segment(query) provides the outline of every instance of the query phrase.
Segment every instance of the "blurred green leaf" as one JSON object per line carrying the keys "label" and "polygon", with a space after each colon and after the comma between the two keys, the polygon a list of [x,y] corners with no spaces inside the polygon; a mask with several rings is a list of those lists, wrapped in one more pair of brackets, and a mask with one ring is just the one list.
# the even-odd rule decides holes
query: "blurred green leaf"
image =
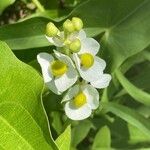
{"label": "blurred green leaf", "polygon": [[129,143],[132,144],[138,143],[141,142],[147,142],[145,141],[150,142],[150,137],[145,134],[142,132],[136,127],[130,124],[128,124],[129,134],[130,135],[129,138]]}
{"label": "blurred green leaf", "polygon": [[71,126],[68,126],[65,130],[56,140],[57,141],[55,141],[59,148],[59,150],[70,150],[71,136]]}
{"label": "blurred green leaf", "polygon": [[20,50],[30,48],[34,48],[38,47],[49,46],[50,44],[47,40],[44,35],[45,33],[45,27],[47,23],[49,20],[45,18],[31,18],[33,19],[26,20],[26,21],[14,24],[2,26],[0,28],[0,40],[4,40],[9,46],[11,49]]}
{"label": "blurred green leaf", "polygon": [[1,0],[0,3],[0,16],[1,14],[5,8],[14,3],[16,1],[14,0]]}
{"label": "blurred green leaf", "polygon": [[145,118],[140,114],[134,110],[131,109],[125,106],[122,106],[122,105],[110,102],[108,103],[102,103],[102,106],[106,109],[107,109],[108,112],[112,112],[112,113],[126,121],[132,125],[138,128],[138,129],[149,137],[150,137],[150,120],[148,120]]}
{"label": "blurred green leaf", "polygon": [[92,146],[92,150],[94,150],[107,149],[107,150],[111,149],[111,139],[110,128],[109,130],[108,126],[105,126],[101,128],[98,132],[95,137],[94,142]]}
{"label": "blurred green leaf", "polygon": [[[30,137],[38,135],[42,137],[42,141],[46,140],[50,145],[46,144],[49,149],[53,149],[58,150],[50,134],[49,126],[41,98],[41,94],[43,87],[43,80],[33,68],[25,64],[17,59],[6,44],[4,42],[0,42],[0,48],[1,52],[0,57],[0,94],[0,103],[2,107],[0,110],[2,115],[1,122],[0,124],[7,125],[8,131],[12,132],[12,134],[6,134],[8,132],[5,132],[7,129],[1,131],[0,135],[5,137],[5,134],[7,135],[5,140],[0,141],[0,145],[9,146],[10,142],[12,146],[11,149],[15,149],[16,142],[15,132],[18,137],[18,131],[20,136],[25,138],[27,141]],[[37,144],[41,143],[39,137],[33,142],[37,141],[34,144],[29,142],[33,147],[39,145]],[[26,127],[31,123],[31,128]],[[23,124],[27,126],[25,127],[21,128]],[[12,102],[14,104],[7,105]],[[32,128],[36,127],[35,130]]]}
{"label": "blurred green leaf", "polygon": [[73,147],[75,147],[84,139],[85,139],[93,125],[91,124],[93,123],[88,120],[83,120],[85,121],[79,122],[79,124],[75,126],[72,130],[72,142],[71,142]]}
{"label": "blurred green leaf", "polygon": [[147,92],[150,93],[150,87],[149,83],[150,79],[149,81],[150,77],[149,79],[150,75],[150,65],[149,61],[145,61],[145,62],[138,64],[129,70],[131,72],[129,75],[129,71],[127,75],[130,80],[134,85]]}
{"label": "blurred green leaf", "polygon": [[62,132],[63,127],[61,119],[61,113],[57,111],[53,111],[51,114],[52,119],[52,123],[51,123],[53,128],[54,128],[58,135],[59,134]]}
{"label": "blurred green leaf", "polygon": [[116,71],[116,75],[118,79],[121,84],[125,89],[133,98],[139,102],[140,102],[148,106],[150,106],[150,94],[147,93],[143,91],[135,86],[126,78],[125,77],[121,72],[122,71],[118,70]]}

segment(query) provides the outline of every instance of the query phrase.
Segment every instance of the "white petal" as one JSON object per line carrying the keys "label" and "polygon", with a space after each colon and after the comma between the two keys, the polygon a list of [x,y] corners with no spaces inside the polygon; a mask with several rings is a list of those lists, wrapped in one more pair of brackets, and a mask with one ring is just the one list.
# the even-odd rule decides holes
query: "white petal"
{"label": "white petal", "polygon": [[83,68],[80,64],[80,60],[77,54],[73,54],[73,58],[76,64],[78,70],[80,74],[83,79],[89,82],[98,80],[101,76],[103,73],[104,68],[105,70],[106,65],[105,61],[102,59],[96,56],[94,58],[94,62],[93,66],[87,69]]}
{"label": "white petal", "polygon": [[77,53],[79,54],[88,53],[92,53],[90,54],[96,55],[98,52],[100,48],[100,45],[95,39],[91,38],[86,38],[82,40],[81,41],[81,48],[79,52]]}
{"label": "white petal", "polygon": [[77,38],[81,39],[79,40],[84,40],[86,38],[86,34],[84,30],[82,30],[84,29],[80,30],[77,36]]}
{"label": "white petal", "polygon": [[[63,47],[63,41],[62,41],[59,39],[55,37],[50,37],[46,36],[47,40],[52,44],[58,47]],[[61,32],[57,35],[60,36],[63,40],[64,36],[64,32]]]}
{"label": "white petal", "polygon": [[53,77],[54,76],[50,73],[49,69],[50,63],[51,62],[54,60],[53,56],[47,53],[39,53],[37,56],[38,63],[39,63],[41,67],[44,80],[45,83],[46,81],[46,83],[51,81]]}
{"label": "white petal", "polygon": [[91,82],[91,86],[92,85],[96,88],[103,89],[101,88],[106,88],[109,84],[111,80],[111,75],[107,74],[104,74],[96,81]]}
{"label": "white petal", "polygon": [[84,85],[81,87],[83,92],[86,96],[87,103],[88,103],[92,110],[93,109],[97,109],[99,105],[99,94],[97,90],[92,86],[88,84],[87,84],[85,85]]}
{"label": "white petal", "polygon": [[56,57],[56,58],[62,61],[63,61],[68,64],[69,62],[69,65],[73,66],[74,67],[75,67],[70,57],[55,50],[54,49],[54,53]]}
{"label": "white petal", "polygon": [[47,87],[53,92],[58,95],[62,94],[60,91],[59,92],[54,82],[54,80],[51,81],[46,83]]}
{"label": "white petal", "polygon": [[70,41],[72,41],[76,39],[77,37],[80,41],[85,39],[86,38],[86,34],[84,30],[80,30],[79,32],[75,32],[73,33],[68,37]]}
{"label": "white petal", "polygon": [[74,107],[73,103],[71,102],[73,101],[70,101],[66,103],[65,106],[65,112],[68,117],[69,118],[73,120],[82,120],[87,118],[91,115],[92,111],[90,107],[89,108],[88,104],[86,104],[79,108]]}
{"label": "white petal", "polygon": [[58,59],[66,63],[68,67],[68,69],[67,73],[66,73],[63,75],[59,77],[56,77],[54,80],[56,88],[57,86],[58,91],[63,92],[65,91],[70,87],[77,81],[78,75],[78,74],[75,68],[74,67],[72,60],[67,56],[58,52],[54,51],[55,54]]}
{"label": "white petal", "polygon": [[79,85],[78,84],[74,86],[70,89],[68,91],[64,97],[63,98],[62,102],[68,101],[72,99],[73,99],[73,97],[79,93]]}

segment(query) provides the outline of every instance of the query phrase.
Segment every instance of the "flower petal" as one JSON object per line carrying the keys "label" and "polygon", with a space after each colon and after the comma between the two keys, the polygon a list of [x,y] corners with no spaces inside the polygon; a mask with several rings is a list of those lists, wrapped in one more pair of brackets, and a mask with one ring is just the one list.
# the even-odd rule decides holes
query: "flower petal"
{"label": "flower petal", "polygon": [[68,67],[68,71],[63,75],[59,77],[56,77],[54,80],[56,88],[57,86],[58,91],[63,92],[65,91],[70,87],[77,81],[78,75],[78,74],[75,68],[74,67],[72,60],[71,61],[70,57],[67,56],[58,52],[54,51],[56,57],[60,60],[66,63]]}
{"label": "flower petal", "polygon": [[50,62],[54,60],[53,56],[47,53],[39,53],[37,56],[38,63],[39,63],[41,67],[44,80],[45,83],[50,82],[52,80],[53,76],[50,72],[49,70]]}
{"label": "flower petal", "polygon": [[88,104],[86,104],[79,108],[74,107],[73,103],[74,102],[70,101],[66,103],[65,106],[65,112],[68,117],[69,118],[73,120],[82,120],[87,118],[91,115],[92,111],[90,107],[89,108]]}
{"label": "flower petal", "polygon": [[59,91],[58,90],[55,84],[54,80],[51,81],[46,83],[47,87],[53,92],[58,95],[61,95],[63,93]]}
{"label": "flower petal", "polygon": [[90,54],[96,55],[98,52],[100,48],[100,45],[95,39],[91,38],[84,38],[86,39],[82,39],[81,42],[81,48],[79,52],[77,53],[79,54],[88,53],[92,53]]}
{"label": "flower petal", "polygon": [[[49,37],[45,35],[45,36],[50,43],[58,47],[63,47],[63,41],[62,41],[56,37]],[[64,36],[64,32],[61,32],[57,35],[60,36],[63,40]]]}
{"label": "flower petal", "polygon": [[79,40],[84,40],[86,38],[86,34],[84,30],[82,30],[84,29],[80,30],[77,36],[77,38],[81,39]]}
{"label": "flower petal", "polygon": [[74,86],[68,90],[68,91],[63,98],[62,102],[68,101],[72,99],[73,99],[73,97],[79,93],[79,85],[78,84]]}
{"label": "flower petal", "polygon": [[96,88],[103,89],[101,88],[106,88],[109,84],[111,80],[111,75],[107,74],[102,74],[102,76],[96,81],[91,82],[91,86],[92,85]]}
{"label": "flower petal", "polygon": [[87,102],[91,108],[92,109],[97,109],[99,105],[99,94],[97,90],[92,86],[88,84],[86,84],[81,87],[83,92],[86,96],[86,97]]}
{"label": "flower petal", "polygon": [[80,74],[83,79],[89,82],[98,80],[101,76],[103,74],[103,70],[104,70],[106,66],[106,62],[102,59],[96,56],[94,58],[94,62],[93,66],[88,69],[84,69],[80,64],[80,60],[77,54],[73,54],[73,58],[77,67],[78,70]]}

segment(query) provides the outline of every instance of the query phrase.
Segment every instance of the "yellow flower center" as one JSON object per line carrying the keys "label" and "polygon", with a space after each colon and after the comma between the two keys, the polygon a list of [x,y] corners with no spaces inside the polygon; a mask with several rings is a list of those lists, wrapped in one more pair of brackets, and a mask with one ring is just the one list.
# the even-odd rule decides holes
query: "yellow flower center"
{"label": "yellow flower center", "polygon": [[81,64],[83,67],[88,69],[89,68],[93,65],[94,61],[94,57],[89,53],[83,53],[85,54],[81,54],[80,57]]}
{"label": "yellow flower center", "polygon": [[63,62],[59,60],[54,61],[52,62],[50,68],[51,66],[51,71],[54,76],[60,76],[67,72],[68,69],[66,64]]}
{"label": "yellow flower center", "polygon": [[86,103],[86,97],[84,93],[82,92],[81,92],[77,95],[76,96],[73,101],[75,106],[78,108],[82,106]]}

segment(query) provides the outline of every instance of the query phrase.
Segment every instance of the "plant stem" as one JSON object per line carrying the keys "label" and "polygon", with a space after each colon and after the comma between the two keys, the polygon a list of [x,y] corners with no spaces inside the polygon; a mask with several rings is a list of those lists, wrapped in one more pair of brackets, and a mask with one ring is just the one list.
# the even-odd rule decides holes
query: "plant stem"
{"label": "plant stem", "polygon": [[46,10],[44,8],[38,0],[32,0],[32,2],[36,5],[39,10],[39,11],[44,12]]}

